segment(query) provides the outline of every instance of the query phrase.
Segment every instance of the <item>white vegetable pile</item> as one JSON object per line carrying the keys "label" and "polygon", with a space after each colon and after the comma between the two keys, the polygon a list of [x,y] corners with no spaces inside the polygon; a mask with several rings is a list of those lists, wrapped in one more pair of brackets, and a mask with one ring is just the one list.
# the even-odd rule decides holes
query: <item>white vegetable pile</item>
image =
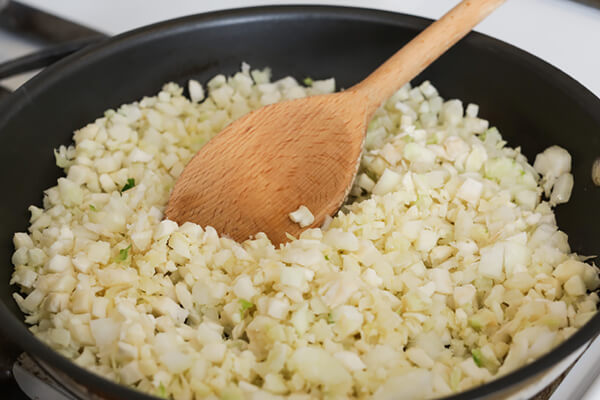
{"label": "white vegetable pile", "polygon": [[[599,296],[590,292],[600,284],[596,268],[570,252],[566,234],[558,230],[550,204],[567,201],[573,184],[568,152],[554,146],[538,156],[533,169],[517,149],[507,148],[498,131],[479,118],[476,104],[465,108],[459,100],[444,101],[430,83],[403,87],[379,109],[370,125],[361,169],[352,192],[352,202],[323,229],[311,229],[277,250],[262,233],[242,244],[218,236],[213,228],[161,220],[173,183],[194,153],[232,120],[264,104],[335,90],[333,80],[309,82],[308,89],[289,77],[270,84],[268,70],[250,72],[246,65],[234,77],[217,76],[209,82],[207,99],[199,83],[190,81],[190,102],[177,85],[169,84],[157,95],[121,107],[74,133],[75,146],[59,148],[55,157],[67,176],[45,192],[43,208],[31,207],[30,233],[15,233],[14,282],[22,291],[14,295],[35,335],[78,364],[114,380],[160,396],[181,399],[266,399],[287,396],[292,399],[333,398],[418,399],[442,396],[484,383],[535,359],[571,335],[595,314]],[[299,210],[291,217],[302,225],[311,219],[310,210]]]}

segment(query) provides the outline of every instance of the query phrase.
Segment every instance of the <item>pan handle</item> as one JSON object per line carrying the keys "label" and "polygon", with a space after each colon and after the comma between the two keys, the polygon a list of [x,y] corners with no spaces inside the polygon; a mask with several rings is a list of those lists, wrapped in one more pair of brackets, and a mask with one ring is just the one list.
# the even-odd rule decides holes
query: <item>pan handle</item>
{"label": "pan handle", "polygon": [[[60,44],[45,48],[39,51],[11,60],[0,65],[0,80],[8,78],[12,76],[42,68],[46,67],[59,60],[90,45],[98,42],[106,37],[102,35],[98,35],[90,37],[66,42]],[[0,87],[0,97],[10,93],[7,89]]]}

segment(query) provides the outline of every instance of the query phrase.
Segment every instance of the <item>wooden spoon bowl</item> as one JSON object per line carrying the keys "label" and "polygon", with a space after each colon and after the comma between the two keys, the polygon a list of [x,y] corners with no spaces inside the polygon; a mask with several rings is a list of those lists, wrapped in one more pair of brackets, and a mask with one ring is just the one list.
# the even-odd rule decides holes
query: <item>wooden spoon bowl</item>
{"label": "wooden spoon bowl", "polygon": [[[265,232],[274,243],[286,241],[286,232],[297,234],[300,227],[289,219],[288,214],[304,204],[315,216],[314,226],[319,226],[327,215],[331,215],[339,209],[351,186],[358,167],[367,120],[364,110],[365,106],[358,97],[343,93],[331,95],[323,95],[268,105],[233,122],[201,149],[187,165],[195,170],[181,175],[170,199],[166,215],[178,221],[193,221],[203,225],[213,225],[218,220],[218,230],[237,240],[246,239],[252,233]],[[355,110],[350,113],[338,113],[340,109]],[[203,205],[196,206],[196,201],[201,197]],[[208,164],[219,168],[205,168]]]}
{"label": "wooden spoon bowl", "polygon": [[359,84],[343,92],[282,102],[261,108],[233,122],[203,147],[192,159],[176,182],[165,213],[166,217],[180,223],[187,221],[213,226],[220,233],[239,241],[259,232],[265,232],[274,244],[285,242],[288,238],[286,234],[297,235],[304,229],[289,219],[289,214],[302,205],[308,207],[315,217],[312,227],[320,226],[326,217],[336,212],[348,194],[357,171],[368,122],[380,104],[424,69],[467,33],[505,0],[464,0],[439,20],[435,22],[399,51]]}

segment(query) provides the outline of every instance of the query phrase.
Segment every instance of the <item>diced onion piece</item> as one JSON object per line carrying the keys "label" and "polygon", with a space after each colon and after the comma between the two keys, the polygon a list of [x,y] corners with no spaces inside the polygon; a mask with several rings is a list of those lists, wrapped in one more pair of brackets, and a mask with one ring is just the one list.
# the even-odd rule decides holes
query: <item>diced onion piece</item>
{"label": "diced onion piece", "polygon": [[385,169],[385,170],[375,185],[372,190],[373,194],[377,195],[381,195],[397,190],[402,181],[402,176],[395,172],[389,169]]}
{"label": "diced onion piece", "polygon": [[190,96],[191,101],[195,103],[197,103],[203,100],[205,96],[203,87],[202,86],[198,81],[194,80],[189,80],[188,85],[188,89]]}
{"label": "diced onion piece", "polygon": [[434,366],[434,362],[428,355],[424,350],[417,347],[413,347],[406,350],[406,354],[409,360],[411,361],[419,367],[429,369]]}
{"label": "diced onion piece", "polygon": [[357,354],[349,351],[342,351],[334,354],[334,357],[340,361],[348,370],[353,371],[359,371],[365,369],[366,367],[365,365]]}
{"label": "diced onion piece", "polygon": [[483,276],[495,279],[500,279],[503,273],[504,251],[502,244],[496,244],[492,246],[484,248],[480,250],[481,258],[479,264],[479,271]]}
{"label": "diced onion piece", "polygon": [[456,195],[459,198],[468,202],[472,204],[478,204],[483,188],[483,184],[476,180],[471,178],[467,178],[460,187]]}
{"label": "diced onion piece", "polygon": [[406,159],[414,163],[421,162],[419,163],[430,164],[434,162],[436,157],[435,153],[423,146],[419,144],[414,142],[410,142],[405,145],[403,154]]}
{"label": "diced onion piece", "polygon": [[61,255],[54,255],[48,262],[46,267],[48,271],[53,272],[61,272],[71,267],[71,261],[70,257],[65,256]]}
{"label": "diced onion piece", "polygon": [[564,173],[559,176],[554,184],[551,195],[550,203],[554,205],[568,202],[570,198],[574,183],[573,175],[569,173]]}
{"label": "diced onion piece", "polygon": [[336,229],[331,229],[326,232],[323,238],[323,241],[328,244],[337,249],[350,251],[354,251],[358,250],[359,244],[358,240],[355,235],[351,232],[345,232],[340,229],[334,228]]}
{"label": "diced onion piece", "polygon": [[533,166],[537,172],[543,175],[547,175],[553,177],[557,177],[565,173],[571,172],[571,156],[566,150],[558,146],[552,146],[537,155]]}
{"label": "diced onion piece", "polygon": [[298,224],[302,228],[306,227],[310,225],[314,222],[314,216],[306,206],[302,205],[295,211],[290,213],[289,216],[292,221]]}
{"label": "diced onion piece", "polygon": [[289,364],[292,371],[296,371],[305,379],[310,382],[327,386],[332,385],[350,385],[351,381],[351,377],[344,367],[342,363],[325,351],[321,349],[313,347],[304,347],[296,350],[289,360]]}
{"label": "diced onion piece", "polygon": [[102,319],[91,320],[90,325],[91,331],[95,341],[96,345],[101,346],[105,346],[115,342],[118,339],[120,331],[120,324],[112,319],[108,318],[100,318]]}
{"label": "diced onion piece", "polygon": [[292,267],[282,267],[281,272],[280,279],[281,285],[286,285],[291,287],[300,288],[303,286],[306,281],[306,276],[304,268]]}
{"label": "diced onion piece", "polygon": [[463,106],[460,100],[454,99],[456,100],[450,100],[444,103],[441,114],[441,120],[452,126],[456,125],[462,120],[463,116]]}

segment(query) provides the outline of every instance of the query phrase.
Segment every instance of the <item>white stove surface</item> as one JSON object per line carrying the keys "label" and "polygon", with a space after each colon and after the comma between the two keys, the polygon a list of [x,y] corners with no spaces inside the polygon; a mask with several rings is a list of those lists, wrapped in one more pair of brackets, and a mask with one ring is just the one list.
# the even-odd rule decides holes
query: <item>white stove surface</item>
{"label": "white stove surface", "polygon": [[550,400],[563,400],[567,399],[572,400],[580,399],[585,400],[596,400],[600,399],[600,362],[600,337],[597,337],[586,351],[580,358],[555,391],[550,398]]}
{"label": "white stove surface", "polygon": [[[478,26],[476,30],[515,45],[547,61],[576,79],[600,98],[600,53],[598,45],[600,38],[600,0],[586,0],[591,3],[597,1],[597,7],[591,7],[571,0],[509,0],[505,5]],[[137,27],[164,20],[186,15],[221,9],[273,4],[327,4],[376,8],[433,18],[437,18],[454,5],[457,0],[340,0],[321,1],[309,0],[294,1],[284,0],[275,1],[255,0],[180,0],[176,1],[152,0],[105,0],[101,1],[85,0],[19,0],[24,3],[109,34],[117,34]],[[596,339],[580,359],[550,399],[554,400],[573,399],[595,400],[600,399],[600,339]],[[0,62],[36,49],[35,45],[0,32]],[[16,87],[22,82],[23,78],[3,83],[10,87]]]}

